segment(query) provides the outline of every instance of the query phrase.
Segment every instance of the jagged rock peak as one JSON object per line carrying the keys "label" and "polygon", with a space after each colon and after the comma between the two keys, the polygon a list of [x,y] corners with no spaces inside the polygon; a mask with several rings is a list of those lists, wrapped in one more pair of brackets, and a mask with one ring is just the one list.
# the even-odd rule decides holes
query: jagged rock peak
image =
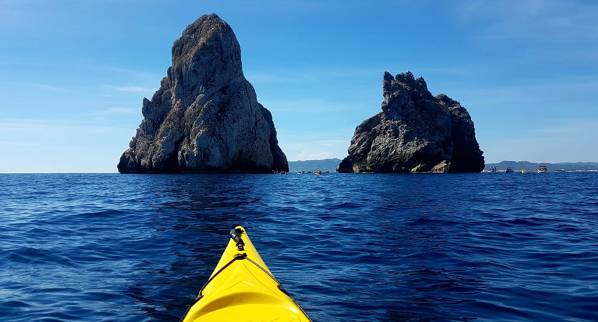
{"label": "jagged rock peak", "polygon": [[240,46],[232,29],[227,23],[215,14],[202,16],[184,30],[180,38],[175,41],[172,50],[172,65],[151,100],[144,99],[142,110],[144,118],[129,146],[122,156],[118,165],[119,172],[259,172],[286,171],[288,167],[286,157],[278,145],[275,129],[270,112],[258,103],[254,89],[243,75]]}
{"label": "jagged rock peak", "polygon": [[242,75],[241,52],[239,44],[231,27],[223,20],[215,14],[210,14],[202,16],[184,30],[180,38],[175,41],[172,50],[172,65],[175,66],[182,64],[197,63],[205,62],[208,58],[221,57],[220,67],[227,67],[226,71],[231,71],[227,75],[238,76]]}
{"label": "jagged rock peak", "polygon": [[484,158],[475,137],[474,126],[469,114],[464,107],[444,94],[435,97],[428,91],[426,81],[420,77],[416,79],[411,72],[400,73],[394,76],[386,71],[383,78],[383,93],[382,112],[366,120],[357,127],[348,150],[349,156],[342,161],[338,168],[340,172],[480,172],[484,167]]}
{"label": "jagged rock peak", "polygon": [[422,77],[415,79],[413,74],[409,71],[404,73],[400,73],[393,77],[389,72],[385,72],[384,77],[383,85],[383,89],[384,95],[396,93],[398,91],[418,92],[430,94],[427,88],[427,85],[425,81]]}

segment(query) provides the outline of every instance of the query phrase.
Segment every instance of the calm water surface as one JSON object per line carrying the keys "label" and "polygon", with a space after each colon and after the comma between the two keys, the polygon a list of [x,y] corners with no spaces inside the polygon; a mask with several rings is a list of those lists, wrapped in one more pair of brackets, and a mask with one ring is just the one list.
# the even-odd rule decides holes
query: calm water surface
{"label": "calm water surface", "polygon": [[228,239],[227,234],[233,224],[245,225],[266,263],[314,321],[488,321],[492,320],[549,321],[598,321],[598,174],[551,173],[543,174],[399,175],[211,175],[0,175],[0,321],[36,320],[61,321],[177,321],[213,269]]}

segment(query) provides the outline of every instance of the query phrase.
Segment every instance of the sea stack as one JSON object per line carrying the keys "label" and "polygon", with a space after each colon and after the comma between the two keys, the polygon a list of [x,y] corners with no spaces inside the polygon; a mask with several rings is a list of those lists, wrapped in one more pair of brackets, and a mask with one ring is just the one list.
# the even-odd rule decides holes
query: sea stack
{"label": "sea stack", "polygon": [[349,155],[340,164],[337,170],[341,172],[481,172],[484,167],[484,157],[476,139],[474,125],[467,110],[456,101],[443,94],[434,97],[428,90],[426,83],[422,77],[415,79],[411,71],[393,76],[386,71],[383,82],[383,93],[382,112],[366,120],[357,127],[348,150]]}
{"label": "sea stack", "polygon": [[231,27],[216,14],[203,16],[187,27],[172,48],[172,66],[168,68],[167,76],[162,79],[160,88],[155,92],[151,100],[144,98],[142,110],[144,118],[127,149],[120,158],[118,169],[120,173],[215,172],[258,172],[289,171],[286,156],[279,147],[271,113],[257,101],[255,90],[245,78],[242,69],[240,46]]}

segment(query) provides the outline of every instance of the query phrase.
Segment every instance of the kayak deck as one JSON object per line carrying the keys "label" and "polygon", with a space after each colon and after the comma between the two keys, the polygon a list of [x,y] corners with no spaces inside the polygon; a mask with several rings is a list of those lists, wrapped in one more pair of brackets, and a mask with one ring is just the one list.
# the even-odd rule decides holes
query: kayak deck
{"label": "kayak deck", "polygon": [[310,320],[295,301],[285,292],[264,262],[247,235],[243,227],[237,226],[231,233],[232,237],[214,271],[200,292],[197,301],[189,309],[183,320],[185,322],[238,321],[286,321],[301,322]]}

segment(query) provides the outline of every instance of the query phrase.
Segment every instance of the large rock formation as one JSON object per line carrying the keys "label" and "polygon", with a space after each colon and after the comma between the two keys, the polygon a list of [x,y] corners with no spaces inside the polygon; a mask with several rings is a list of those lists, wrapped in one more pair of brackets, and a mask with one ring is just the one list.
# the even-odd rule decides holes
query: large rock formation
{"label": "large rock formation", "polygon": [[270,112],[257,102],[255,90],[245,78],[242,70],[240,46],[230,26],[215,14],[203,16],[185,29],[181,37],[175,41],[172,50],[172,65],[151,100],[144,99],[142,111],[144,118],[129,146],[121,157],[118,168],[121,173],[138,172],[226,172],[230,171],[255,172],[288,171],[287,159],[278,145],[275,129]]}
{"label": "large rock formation", "polygon": [[411,72],[399,74],[394,77],[387,71],[384,76],[382,112],[366,120],[357,127],[348,150],[349,154],[338,166],[338,172],[480,172],[484,167],[484,158],[475,137],[474,126],[469,114],[464,107],[444,94],[434,97],[428,90],[423,78],[414,79]]}

